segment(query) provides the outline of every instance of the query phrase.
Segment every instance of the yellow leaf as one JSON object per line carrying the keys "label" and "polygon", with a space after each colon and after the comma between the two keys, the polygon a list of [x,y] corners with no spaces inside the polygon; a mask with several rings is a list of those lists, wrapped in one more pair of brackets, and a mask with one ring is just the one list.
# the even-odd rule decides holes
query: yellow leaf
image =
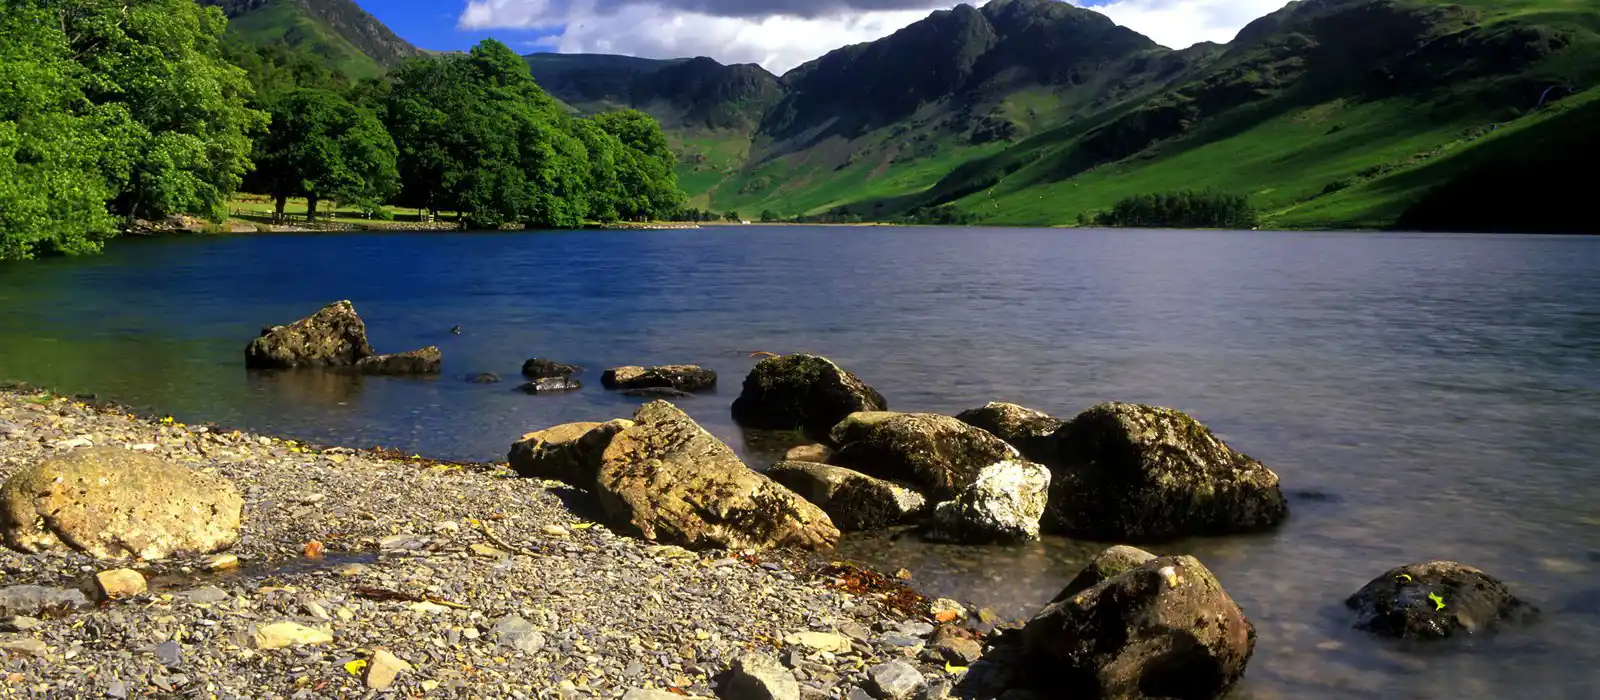
{"label": "yellow leaf", "polygon": [[968,667],[962,666],[954,666],[947,662],[945,665],[944,669],[947,673],[956,674],[965,673],[968,669]]}
{"label": "yellow leaf", "polygon": [[367,660],[357,659],[348,662],[344,664],[344,669],[353,676],[359,676],[368,664]]}
{"label": "yellow leaf", "polygon": [[592,523],[575,523],[570,526],[570,529],[588,529],[594,526]]}

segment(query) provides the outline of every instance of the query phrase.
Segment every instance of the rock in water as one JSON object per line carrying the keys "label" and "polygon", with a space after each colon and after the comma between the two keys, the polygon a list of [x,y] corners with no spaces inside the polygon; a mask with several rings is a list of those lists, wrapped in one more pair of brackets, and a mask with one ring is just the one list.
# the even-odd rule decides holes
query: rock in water
{"label": "rock in water", "polygon": [[1218,535],[1267,530],[1287,517],[1287,504],[1280,489],[1278,476],[1259,462],[1228,447],[1201,424],[1177,410],[1133,404],[1109,403],[1096,406],[1075,417],[1055,434],[1058,463],[1052,465],[1054,473],[1046,525],[1076,537],[1100,540],[1159,541],[1194,535]]}
{"label": "rock in water", "polygon": [[767,430],[801,430],[814,440],[826,440],[830,429],[850,414],[865,411],[883,411],[888,407],[881,394],[850,373],[826,358],[803,353],[762,360],[746,377],[741,394],[732,405],[732,416],[739,425],[747,428]]}
{"label": "rock in water", "polygon": [[0,490],[0,532],[9,546],[31,553],[71,547],[105,559],[129,557],[150,561],[178,554],[209,554],[233,545],[239,538],[243,501],[237,489],[225,479],[173,465],[145,453],[105,447],[80,449],[50,459],[14,474]]}
{"label": "rock in water", "polygon": [[63,613],[91,606],[90,602],[81,590],[70,588],[55,588],[33,585],[15,585],[0,588],[0,617],[13,617],[17,616],[40,617]]}
{"label": "rock in water", "polygon": [[694,365],[670,365],[646,368],[635,366],[620,367],[606,370],[602,377],[602,383],[605,388],[614,390],[627,389],[667,388],[688,392],[706,391],[715,387],[717,379],[716,372]]}
{"label": "rock in water", "polygon": [[520,391],[531,394],[554,393],[579,390],[582,385],[577,379],[566,377],[552,377],[539,379],[526,383],[519,387]]}
{"label": "rock in water", "polygon": [[925,497],[911,489],[840,467],[807,462],[785,461],[776,464],[766,472],[768,476],[823,509],[842,531],[872,530],[902,523],[921,512],[926,504]]}
{"label": "rock in water", "polygon": [[442,365],[442,353],[438,347],[430,346],[425,348],[402,353],[373,356],[361,359],[356,364],[357,369],[365,374],[378,375],[425,375],[440,374]]}
{"label": "rock in water", "polygon": [[985,467],[1021,457],[1016,449],[989,433],[947,416],[928,414],[878,412],[863,412],[849,415],[831,430],[830,436],[840,447],[830,459],[831,464],[848,467],[876,477],[913,484],[934,500],[949,500],[972,484]]}
{"label": "rock in water", "polygon": [[597,481],[600,502],[612,521],[640,533],[645,539],[693,548],[722,548],[733,549],[786,547],[826,550],[836,545],[839,533],[825,512],[774,481],[745,467],[733,451],[669,402],[657,401],[642,406],[634,416],[635,425],[616,434],[604,451]]}
{"label": "rock in water", "polygon": [[246,367],[254,369],[280,369],[327,366],[349,366],[375,354],[368,342],[364,324],[349,301],[339,301],[322,308],[316,314],[288,325],[265,328],[259,337],[246,347]]}
{"label": "rock in water", "polygon": [[938,505],[925,537],[935,541],[980,544],[995,542],[1009,543],[1039,540],[1039,522],[1046,509],[1050,479],[1049,470],[1041,465],[1019,461],[1004,461],[983,468],[975,481],[952,500]]}
{"label": "rock in water", "polygon": [[1058,602],[1097,585],[1101,582],[1114,577],[1156,558],[1154,554],[1127,545],[1116,545],[1105,550],[1094,558],[1051,602]]}
{"label": "rock in water", "polygon": [[1347,599],[1346,605],[1357,612],[1355,627],[1388,637],[1412,640],[1432,640],[1448,638],[1460,633],[1472,634],[1496,630],[1506,624],[1530,620],[1538,616],[1537,608],[1513,595],[1502,582],[1473,567],[1451,561],[1434,561],[1395,568],[1375,579]]}
{"label": "rock in water", "polygon": [[1054,461],[1053,434],[1065,423],[1045,413],[1010,403],[992,402],[982,407],[961,412],[955,416],[959,420],[988,432],[1017,448],[1023,456],[1032,461],[1047,464]]}
{"label": "rock in water", "polygon": [[468,378],[468,383],[481,384],[491,384],[500,382],[501,378],[497,375],[493,373],[479,373]]}
{"label": "rock in water", "polygon": [[561,425],[524,435],[521,441],[514,444],[508,454],[508,461],[512,469],[522,476],[560,481],[579,488],[593,490],[602,455],[614,435],[634,425],[632,421],[619,419],[604,423],[582,422]]}
{"label": "rock in water", "polygon": [[578,366],[540,358],[531,358],[526,361],[522,367],[522,375],[530,379],[559,378],[569,377],[583,372],[583,368]]}
{"label": "rock in water", "polygon": [[761,653],[749,653],[735,661],[728,678],[719,697],[723,700],[800,700],[800,686],[793,674],[776,659]]}
{"label": "rock in water", "polygon": [[1023,636],[1031,680],[1060,697],[1208,700],[1223,697],[1243,674],[1255,643],[1255,629],[1209,571],[1192,556],[1155,558],[1086,590],[1051,603],[1025,625]]}

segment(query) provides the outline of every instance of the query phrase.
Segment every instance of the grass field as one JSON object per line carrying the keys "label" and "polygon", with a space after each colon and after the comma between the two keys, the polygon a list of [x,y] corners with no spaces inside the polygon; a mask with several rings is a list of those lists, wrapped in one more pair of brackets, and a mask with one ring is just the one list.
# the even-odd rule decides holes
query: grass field
{"label": "grass field", "polygon": [[[268,196],[239,193],[229,200],[229,210],[232,218],[254,223],[271,224],[276,205]],[[335,203],[324,201],[319,203],[319,223],[347,224],[357,226],[381,223],[386,220],[364,217],[359,210],[351,207],[335,207]],[[285,214],[288,219],[287,224],[304,221],[308,202],[303,198],[291,198],[286,201]],[[413,209],[389,208],[393,215],[392,222],[421,222],[418,211]],[[439,220],[454,221],[454,214],[449,212],[440,214]]]}

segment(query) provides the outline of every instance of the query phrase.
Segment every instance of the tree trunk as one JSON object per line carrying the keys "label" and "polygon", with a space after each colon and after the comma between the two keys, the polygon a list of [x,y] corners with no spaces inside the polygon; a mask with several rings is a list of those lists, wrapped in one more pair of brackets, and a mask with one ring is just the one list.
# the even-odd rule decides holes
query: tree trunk
{"label": "tree trunk", "polygon": [[273,224],[282,224],[284,221],[286,203],[287,197],[283,195],[276,196],[275,209],[273,220]]}
{"label": "tree trunk", "polygon": [[314,195],[308,195],[307,200],[307,205],[306,222],[314,222],[316,218],[319,201],[318,197]]}

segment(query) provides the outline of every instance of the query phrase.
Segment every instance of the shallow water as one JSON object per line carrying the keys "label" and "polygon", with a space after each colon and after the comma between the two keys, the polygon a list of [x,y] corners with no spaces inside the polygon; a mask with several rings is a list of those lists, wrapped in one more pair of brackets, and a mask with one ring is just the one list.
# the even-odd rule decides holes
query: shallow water
{"label": "shallow water", "polygon": [[[698,231],[456,235],[410,234],[285,235],[117,241],[104,257],[0,266],[0,375],[155,408],[189,422],[214,422],[336,444],[392,446],[443,458],[499,459],[518,434],[555,423],[626,416],[638,402],[598,389],[599,369],[622,364],[700,363],[722,373],[722,389],[679,404],[758,464],[773,451],[745,438],[727,416],[753,351],[812,351],[830,356],[882,391],[894,409],[954,412],[993,400],[1013,401],[1066,417],[1102,399],[1155,403],[1184,409],[1278,472],[1292,497],[1292,519],[1272,534],[1175,543],[1160,551],[1194,553],[1211,567],[1259,628],[1258,650],[1236,698],[1600,698],[1600,353],[1600,238],[1241,232],[749,228]],[[1341,599],[1393,565],[1436,558],[1464,560],[1498,575],[1547,611],[1540,625],[1464,645],[1410,650],[1350,631]],[[842,554],[888,568],[909,568],[922,588],[1022,617],[1050,598],[1100,545],[1055,540],[1017,548],[943,548],[905,538],[861,537],[846,542]],[[436,380],[363,379],[313,373],[251,374],[242,370],[242,348],[264,324],[286,323],[340,297],[355,301],[380,352],[438,343],[446,356],[446,376]],[[585,365],[590,388],[564,396],[528,396],[514,392],[520,361],[535,355]],[[474,386],[463,379],[477,372],[498,372],[506,383]]]}

